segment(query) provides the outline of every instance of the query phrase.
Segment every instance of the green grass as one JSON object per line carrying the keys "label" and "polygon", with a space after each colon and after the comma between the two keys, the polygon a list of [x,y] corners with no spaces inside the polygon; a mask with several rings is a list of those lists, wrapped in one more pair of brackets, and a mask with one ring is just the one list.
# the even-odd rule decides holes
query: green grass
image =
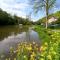
{"label": "green grass", "polygon": [[[35,29],[38,33],[41,39],[42,43],[42,49],[41,54],[43,54],[43,57],[47,57],[46,58],[46,60],[59,60],[60,58],[60,31],[56,29],[47,29],[47,31],[44,27],[40,26],[35,26]],[[43,45],[47,44],[47,47],[45,51],[44,48],[45,46]],[[47,59],[48,56],[50,58]],[[45,58],[43,58],[44,60],[45,60]]]}
{"label": "green grass", "polygon": [[39,35],[40,39],[42,42],[42,43],[46,42],[50,42],[51,38],[47,32],[47,31],[44,27],[40,26],[35,26],[35,31],[37,31]]}

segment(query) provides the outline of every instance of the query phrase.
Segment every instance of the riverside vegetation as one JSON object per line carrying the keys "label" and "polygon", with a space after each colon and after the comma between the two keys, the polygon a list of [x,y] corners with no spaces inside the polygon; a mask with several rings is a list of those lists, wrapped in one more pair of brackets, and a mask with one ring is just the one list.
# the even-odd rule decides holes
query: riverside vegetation
{"label": "riverside vegetation", "polygon": [[[12,46],[11,48],[10,46],[10,55],[12,56],[16,54],[16,56],[12,59],[15,60],[60,60],[60,31],[49,29],[46,30],[46,29],[40,26],[35,26],[35,29],[38,33],[42,42],[41,46],[40,46],[34,42],[32,43],[28,43],[26,42],[18,44],[17,48],[16,49],[15,51]],[[13,58],[9,57],[4,60],[10,60]]]}
{"label": "riverside vegetation", "polygon": [[0,26],[4,26],[11,25],[19,25],[17,24],[29,25],[34,24],[33,21],[30,21],[29,18],[23,18],[16,15],[12,15],[8,13],[5,11],[3,11],[0,7]]}

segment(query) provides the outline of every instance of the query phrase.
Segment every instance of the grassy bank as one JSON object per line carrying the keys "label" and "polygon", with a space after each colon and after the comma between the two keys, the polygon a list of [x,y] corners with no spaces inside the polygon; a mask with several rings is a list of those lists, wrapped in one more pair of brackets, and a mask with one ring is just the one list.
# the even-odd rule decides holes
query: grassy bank
{"label": "grassy bank", "polygon": [[[46,29],[43,27],[39,25],[37,27],[36,25],[34,29],[36,29],[34,30],[38,32],[40,39],[42,42],[42,44],[46,42],[50,42],[51,38],[49,35],[51,34],[48,34]],[[49,40],[48,41],[48,39],[49,39]]]}
{"label": "grassy bank", "polygon": [[[40,49],[41,49],[41,53],[44,58],[42,59],[45,60],[60,60],[60,31],[56,29],[47,29],[47,30],[43,27],[39,26],[35,26],[35,29],[38,33],[42,42],[42,45]],[[44,46],[45,45],[47,46]],[[48,57],[48,58],[47,59],[47,57]]]}

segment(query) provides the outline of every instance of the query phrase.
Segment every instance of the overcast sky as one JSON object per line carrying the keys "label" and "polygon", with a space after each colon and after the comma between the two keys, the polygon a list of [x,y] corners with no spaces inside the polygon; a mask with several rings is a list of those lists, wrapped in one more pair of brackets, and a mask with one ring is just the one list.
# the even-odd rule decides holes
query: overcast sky
{"label": "overcast sky", "polygon": [[[5,11],[6,11],[11,14],[15,14],[22,17],[26,17],[26,14],[27,16],[29,12],[32,11],[32,10],[29,4],[28,3],[29,0],[0,0],[0,8],[1,8]],[[45,17],[45,13],[43,9],[42,11],[38,12],[35,16],[32,12],[32,20],[34,21],[38,20],[38,19],[43,17],[44,15]],[[56,3],[57,6],[52,9],[52,12],[56,12],[56,11],[60,10],[60,0],[57,0]]]}

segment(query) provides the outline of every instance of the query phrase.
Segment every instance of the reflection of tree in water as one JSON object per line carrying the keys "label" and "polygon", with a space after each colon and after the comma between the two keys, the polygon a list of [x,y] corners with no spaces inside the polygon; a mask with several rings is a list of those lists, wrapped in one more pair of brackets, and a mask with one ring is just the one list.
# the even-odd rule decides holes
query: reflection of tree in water
{"label": "reflection of tree in water", "polygon": [[31,34],[30,29],[28,29],[28,31],[26,33],[26,41],[29,42],[30,42],[31,38],[30,40],[30,32]]}
{"label": "reflection of tree in water", "polygon": [[8,36],[20,34],[23,32],[26,32],[28,30],[28,26],[22,26],[22,28],[19,27],[21,26],[6,26],[8,27],[4,26],[6,27],[0,27],[0,41],[3,40],[3,39],[8,37]]}

